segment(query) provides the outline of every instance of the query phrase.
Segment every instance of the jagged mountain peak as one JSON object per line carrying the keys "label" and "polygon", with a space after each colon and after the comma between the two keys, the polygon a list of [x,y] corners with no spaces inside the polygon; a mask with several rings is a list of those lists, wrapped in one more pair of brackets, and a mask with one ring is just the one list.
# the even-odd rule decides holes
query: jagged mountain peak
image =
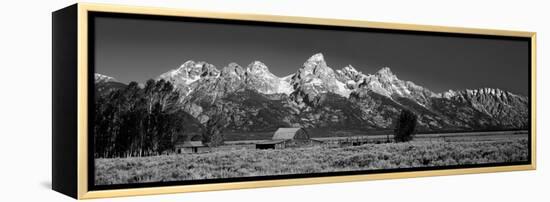
{"label": "jagged mountain peak", "polygon": [[298,71],[298,73],[301,77],[305,77],[311,75],[313,75],[317,77],[334,77],[334,71],[332,68],[328,67],[326,62],[322,53],[317,53],[310,57],[303,65]]}
{"label": "jagged mountain peak", "polygon": [[176,77],[193,78],[198,79],[198,77],[205,76],[216,76],[219,74],[219,70],[216,69],[215,66],[209,63],[202,61],[198,61],[196,62],[192,60],[189,60],[184,63],[178,68],[170,71],[160,76],[163,77]]}
{"label": "jagged mountain peak", "polygon": [[[526,96],[514,94],[513,93],[496,88],[479,88],[477,89],[455,90],[449,90],[445,92],[438,94],[437,98],[438,97],[443,98],[448,100],[452,100],[461,102],[472,103],[477,108],[489,114],[494,115],[495,111],[499,111],[498,107],[508,108],[513,105],[514,107],[526,105],[528,104],[528,99]],[[519,112],[524,113],[525,110],[521,111],[518,107]],[[486,107],[493,109],[487,111]]]}
{"label": "jagged mountain peak", "polygon": [[236,76],[237,77],[242,78],[244,75],[245,70],[238,64],[234,62],[232,62],[230,63],[222,69],[221,74],[221,76],[228,77]]}
{"label": "jagged mountain peak", "polygon": [[171,82],[177,86],[185,87],[186,86],[204,77],[217,77],[221,72],[213,65],[203,61],[197,61],[189,60],[184,63],[178,68],[169,71],[160,75],[157,79],[163,79]]}
{"label": "jagged mountain peak", "polygon": [[497,88],[489,88],[485,87],[487,88],[483,88],[468,90],[466,91],[472,94],[487,94],[496,95],[498,96],[503,94],[505,92]]}
{"label": "jagged mountain peak", "polygon": [[317,53],[313,55],[306,61],[309,62],[325,62],[324,57],[322,53]]}
{"label": "jagged mountain peak", "polygon": [[347,72],[351,72],[356,74],[359,73],[350,63],[349,65],[348,65],[343,68],[342,67],[342,71]]}
{"label": "jagged mountain peak", "polygon": [[457,95],[459,92],[456,91],[451,89],[452,90],[445,91],[447,92],[440,93],[440,96],[439,97],[447,98],[448,99],[453,97]]}
{"label": "jagged mountain peak", "polygon": [[193,66],[195,65],[195,61],[193,60],[188,60],[181,65],[180,66],[179,68],[184,68],[188,67]]}
{"label": "jagged mountain peak", "polygon": [[269,72],[268,68],[265,64],[260,61],[255,61],[253,62],[247,66],[246,71],[253,74],[259,74],[267,72]]}
{"label": "jagged mountain peak", "polygon": [[254,79],[269,80],[280,79],[280,78],[271,73],[266,65],[260,61],[255,61],[251,63],[246,67],[246,75],[247,79]]}
{"label": "jagged mountain peak", "polygon": [[300,73],[301,71],[302,76],[314,74],[316,75],[325,74],[332,74],[333,70],[329,67],[327,66],[326,62],[322,53],[317,53],[310,57],[303,65],[299,70]]}
{"label": "jagged mountain peak", "polygon": [[95,73],[94,76],[95,83],[104,82],[118,82],[115,78],[101,74],[97,73]]}
{"label": "jagged mountain peak", "polygon": [[317,53],[309,58],[291,79],[291,84],[294,88],[293,96],[298,100],[305,100],[306,103],[315,103],[321,94],[330,93],[340,94],[343,97],[349,97],[350,91],[343,82],[339,81],[336,74],[333,69],[326,65],[324,57],[321,53]]}
{"label": "jagged mountain peak", "polygon": [[264,94],[290,94],[293,90],[290,84],[290,81],[283,78],[280,78],[271,73],[268,68],[265,64],[259,61],[255,61],[247,66],[245,76],[246,80],[247,88],[252,89]]}
{"label": "jagged mountain peak", "polygon": [[484,94],[496,94],[505,92],[497,88],[476,88],[478,89],[473,89],[455,90],[451,89],[441,93],[444,97],[451,97],[460,94],[467,94],[471,95]]}
{"label": "jagged mountain peak", "polygon": [[355,83],[355,82],[359,82],[360,79],[365,76],[362,72],[358,71],[351,65],[348,65],[343,68],[339,70],[336,70],[337,76],[338,79],[342,82],[346,83],[352,81]]}
{"label": "jagged mountain peak", "polygon": [[381,68],[381,69],[377,71],[376,75],[389,78],[397,78],[395,74],[393,73],[389,67],[385,67]]}
{"label": "jagged mountain peak", "polygon": [[196,62],[193,60],[189,60],[187,61],[180,65],[181,66],[173,71],[175,73],[181,72],[182,73],[186,72],[187,73],[194,71],[200,72],[199,71],[201,70],[204,65],[211,65],[203,61],[200,61]]}
{"label": "jagged mountain peak", "polygon": [[469,89],[457,91],[453,90],[449,90],[445,92],[440,94],[442,98],[443,97],[446,98],[450,98],[462,96],[462,97],[466,96],[471,97],[488,96],[492,96],[498,98],[504,99],[508,99],[509,97],[513,97],[518,98],[526,101],[526,97],[521,95],[517,95],[513,93],[497,88],[492,88],[484,87],[486,88]]}
{"label": "jagged mountain peak", "polygon": [[440,94],[438,96],[449,101],[468,105],[479,112],[484,114],[496,120],[500,124],[509,127],[524,127],[528,116],[528,98],[524,96],[513,94],[513,93],[496,88],[480,88],[476,89],[456,90],[449,90]]}
{"label": "jagged mountain peak", "polygon": [[224,68],[238,69],[242,69],[242,65],[241,67],[238,63],[234,62],[229,63],[226,67],[223,68],[226,69]]}
{"label": "jagged mountain peak", "polygon": [[428,89],[417,85],[409,81],[405,81],[398,79],[396,75],[392,71],[389,67],[383,67],[374,74],[359,77],[358,88],[366,88],[373,92],[387,97],[393,99],[403,98],[407,98],[415,101],[422,105],[425,105],[429,103],[430,97],[434,97],[434,93]]}
{"label": "jagged mountain peak", "polygon": [[347,78],[348,79],[355,80],[355,78],[361,74],[363,74],[362,73],[358,71],[351,65],[348,65],[339,70],[336,70],[337,73]]}

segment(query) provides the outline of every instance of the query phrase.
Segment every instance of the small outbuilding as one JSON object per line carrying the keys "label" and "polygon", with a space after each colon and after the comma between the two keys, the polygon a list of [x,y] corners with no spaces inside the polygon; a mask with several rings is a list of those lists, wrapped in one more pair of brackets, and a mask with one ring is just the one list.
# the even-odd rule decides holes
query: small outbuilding
{"label": "small outbuilding", "polygon": [[284,141],[286,140],[267,140],[267,141],[256,143],[256,149],[283,149],[284,147]]}
{"label": "small outbuilding", "polygon": [[176,153],[180,153],[178,154],[185,153],[201,153],[208,152],[209,150],[208,146],[203,144],[202,141],[186,141],[176,144],[175,147]]}

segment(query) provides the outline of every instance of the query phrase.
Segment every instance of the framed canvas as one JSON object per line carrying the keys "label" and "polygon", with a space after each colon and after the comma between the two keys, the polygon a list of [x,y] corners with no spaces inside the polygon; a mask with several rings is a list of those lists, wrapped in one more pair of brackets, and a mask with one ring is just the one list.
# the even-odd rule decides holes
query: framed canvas
{"label": "framed canvas", "polygon": [[348,20],[213,12],[79,3],[53,13],[53,159],[52,186],[54,190],[78,199],[324,183],[524,170],[535,170],[535,77],[535,32],[528,32],[387,23]]}

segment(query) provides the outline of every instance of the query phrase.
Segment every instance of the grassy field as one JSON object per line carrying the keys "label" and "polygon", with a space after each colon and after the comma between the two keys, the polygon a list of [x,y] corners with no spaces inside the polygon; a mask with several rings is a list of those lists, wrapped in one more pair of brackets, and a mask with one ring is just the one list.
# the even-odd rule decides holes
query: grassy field
{"label": "grassy field", "polygon": [[95,176],[97,185],[168,181],[176,181],[198,179],[224,178],[289,174],[381,169],[438,166],[461,165],[526,161],[528,157],[528,140],[526,134],[503,134],[491,136],[467,137],[454,137],[422,138],[406,143],[367,144],[359,146],[337,147],[322,145],[300,148],[290,148],[279,150],[260,150],[250,149],[222,151],[200,154],[187,154],[147,157],[104,159],[95,159],[96,171]]}

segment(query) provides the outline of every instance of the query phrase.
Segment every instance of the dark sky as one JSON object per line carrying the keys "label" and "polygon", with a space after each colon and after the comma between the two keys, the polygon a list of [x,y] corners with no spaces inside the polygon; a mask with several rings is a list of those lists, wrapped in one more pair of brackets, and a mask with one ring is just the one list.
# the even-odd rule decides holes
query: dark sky
{"label": "dark sky", "polygon": [[205,61],[213,64],[219,69],[231,62],[235,62],[245,67],[255,60],[263,61],[276,76],[285,76],[295,72],[312,55],[319,52],[323,54],[328,65],[336,70],[350,64],[365,74],[374,73],[382,67],[388,66],[400,79],[412,81],[435,92],[441,92],[451,89],[459,89],[489,87],[498,88],[524,95],[528,95],[528,43],[524,41],[420,35],[408,34],[396,34],[312,29],[206,23],[96,17],[95,32],[95,64],[96,72],[114,77],[121,82],[135,81],[142,82],[175,68],[188,60]]}

